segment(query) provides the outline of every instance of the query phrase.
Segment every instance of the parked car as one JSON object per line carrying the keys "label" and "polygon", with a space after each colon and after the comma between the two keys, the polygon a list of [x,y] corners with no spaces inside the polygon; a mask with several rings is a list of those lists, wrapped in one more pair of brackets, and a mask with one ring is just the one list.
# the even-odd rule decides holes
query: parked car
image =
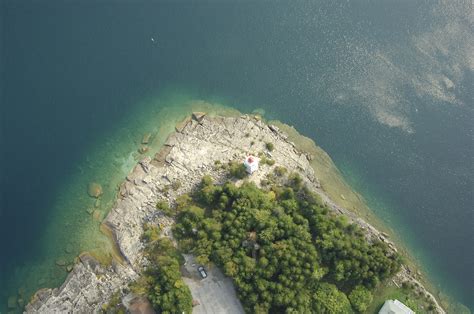
{"label": "parked car", "polygon": [[200,275],[202,278],[203,279],[207,277],[208,276],[203,266],[199,266],[201,267],[198,267],[198,271]]}

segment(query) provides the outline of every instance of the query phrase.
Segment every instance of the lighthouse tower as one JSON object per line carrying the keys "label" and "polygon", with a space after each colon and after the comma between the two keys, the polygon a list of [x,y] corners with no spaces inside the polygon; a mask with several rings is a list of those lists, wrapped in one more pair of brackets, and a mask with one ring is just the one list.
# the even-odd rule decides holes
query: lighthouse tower
{"label": "lighthouse tower", "polygon": [[251,155],[247,156],[244,162],[244,166],[245,166],[247,172],[250,174],[258,170],[258,158]]}

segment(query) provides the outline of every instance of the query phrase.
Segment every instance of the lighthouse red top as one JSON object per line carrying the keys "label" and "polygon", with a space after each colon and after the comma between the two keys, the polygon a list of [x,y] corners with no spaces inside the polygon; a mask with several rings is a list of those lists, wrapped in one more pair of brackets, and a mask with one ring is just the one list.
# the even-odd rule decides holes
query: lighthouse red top
{"label": "lighthouse red top", "polygon": [[251,155],[249,158],[248,156],[247,162],[250,164],[254,162],[254,159]]}

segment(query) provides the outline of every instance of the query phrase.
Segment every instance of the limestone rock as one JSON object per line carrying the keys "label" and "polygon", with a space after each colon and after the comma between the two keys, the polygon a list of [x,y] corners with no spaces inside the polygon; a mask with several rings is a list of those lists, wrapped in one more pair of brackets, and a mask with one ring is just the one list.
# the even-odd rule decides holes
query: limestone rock
{"label": "limestone rock", "polygon": [[66,280],[61,287],[53,289],[41,289],[33,296],[32,300],[25,308],[25,313],[59,313],[70,312],[93,313],[99,312],[102,304],[107,302],[114,292],[118,290],[126,287],[129,282],[137,279],[137,274],[130,267],[116,263],[109,267],[105,267],[101,265],[89,255],[85,254],[80,256],[80,261],[69,274]]}
{"label": "limestone rock", "polygon": [[205,112],[193,112],[192,114],[192,118],[197,121],[200,122],[201,122],[206,114]]}

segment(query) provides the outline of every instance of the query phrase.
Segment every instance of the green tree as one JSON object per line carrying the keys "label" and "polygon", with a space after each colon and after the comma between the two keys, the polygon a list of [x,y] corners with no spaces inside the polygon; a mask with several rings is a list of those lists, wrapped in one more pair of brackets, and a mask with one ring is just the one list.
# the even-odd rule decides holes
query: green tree
{"label": "green tree", "polygon": [[[336,285],[359,296],[352,301],[355,309],[362,308],[364,302],[368,302],[365,294],[361,293],[363,287],[368,291],[397,270],[399,266],[398,256],[389,252],[387,245],[381,242],[368,243],[361,229],[330,212],[321,199],[304,187],[302,179],[294,173],[282,184],[269,184],[268,189],[259,189],[255,184],[246,182],[238,187],[230,182],[216,186],[209,177],[203,178],[201,185],[177,217],[174,233],[182,248],[188,250],[195,255],[200,263],[205,264],[211,261],[223,269],[226,275],[232,278],[246,312],[297,313],[351,313],[351,305],[346,295],[337,289]],[[281,183],[286,180],[275,179]]]}
{"label": "green tree", "polygon": [[326,283],[321,283],[317,289],[313,296],[314,301],[313,308],[315,312],[325,314],[340,314],[350,313],[351,309],[349,301],[344,293],[338,290],[336,286],[332,284]]}
{"label": "green tree", "polygon": [[349,299],[352,306],[354,310],[361,313],[365,312],[372,301],[373,299],[372,293],[366,288],[364,286],[358,285],[353,289],[349,295]]}

